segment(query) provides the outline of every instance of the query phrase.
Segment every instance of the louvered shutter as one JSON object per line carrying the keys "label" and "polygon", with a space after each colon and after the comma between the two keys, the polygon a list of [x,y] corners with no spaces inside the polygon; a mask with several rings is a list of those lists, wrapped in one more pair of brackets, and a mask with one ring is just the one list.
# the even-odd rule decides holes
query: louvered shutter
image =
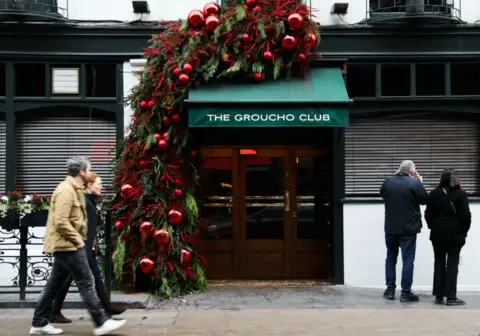
{"label": "louvered shutter", "polygon": [[435,188],[438,184],[441,172],[444,168],[452,168],[457,170],[460,176],[463,188],[470,194],[479,193],[479,120],[456,118],[445,118],[429,116],[417,117],[400,117],[367,118],[359,119],[353,118],[350,125],[346,131],[346,141],[345,146],[346,196],[363,195],[378,195],[383,180],[397,170],[400,163],[404,160],[412,160],[416,165],[418,171],[423,176],[425,188],[429,191]]}
{"label": "louvered shutter", "polygon": [[6,190],[6,123],[4,120],[0,120],[0,194],[4,194]]}
{"label": "louvered shutter", "polygon": [[110,194],[112,190],[113,177],[111,169],[114,156],[113,148],[116,142],[116,128],[115,121],[85,116],[57,116],[55,117],[42,117],[20,121],[17,125],[16,136],[16,179],[18,188],[25,195],[36,193],[42,195],[50,195],[56,187],[66,177],[66,161],[70,156],[82,155],[90,158],[92,165],[92,170],[102,177],[105,194]]}

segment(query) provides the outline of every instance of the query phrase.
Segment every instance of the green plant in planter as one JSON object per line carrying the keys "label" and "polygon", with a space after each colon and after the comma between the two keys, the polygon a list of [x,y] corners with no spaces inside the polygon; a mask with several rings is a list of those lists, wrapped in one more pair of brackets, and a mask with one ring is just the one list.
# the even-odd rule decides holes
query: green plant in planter
{"label": "green plant in planter", "polygon": [[35,193],[30,196],[28,195],[24,197],[22,201],[18,203],[18,214],[20,219],[22,219],[26,216],[40,211],[48,211],[50,203],[50,198],[45,196],[40,196]]}

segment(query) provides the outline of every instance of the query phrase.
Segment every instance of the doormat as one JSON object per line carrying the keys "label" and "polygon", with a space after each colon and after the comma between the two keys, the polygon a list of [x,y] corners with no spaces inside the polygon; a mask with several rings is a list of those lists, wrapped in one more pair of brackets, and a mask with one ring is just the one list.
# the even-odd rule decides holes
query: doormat
{"label": "doormat", "polygon": [[209,280],[209,287],[213,288],[217,287],[316,287],[331,286],[332,284],[328,282],[324,281],[312,280]]}

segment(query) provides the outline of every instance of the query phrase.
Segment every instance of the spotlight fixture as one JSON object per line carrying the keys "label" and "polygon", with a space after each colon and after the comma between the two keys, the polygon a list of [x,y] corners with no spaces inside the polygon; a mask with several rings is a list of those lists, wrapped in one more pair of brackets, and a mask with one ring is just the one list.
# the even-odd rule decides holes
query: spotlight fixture
{"label": "spotlight fixture", "polygon": [[150,10],[149,6],[148,1],[144,0],[133,0],[132,3],[133,8],[133,12],[136,14],[150,14]]}
{"label": "spotlight fixture", "polygon": [[334,3],[331,10],[331,15],[346,15],[348,10],[349,4],[350,3]]}

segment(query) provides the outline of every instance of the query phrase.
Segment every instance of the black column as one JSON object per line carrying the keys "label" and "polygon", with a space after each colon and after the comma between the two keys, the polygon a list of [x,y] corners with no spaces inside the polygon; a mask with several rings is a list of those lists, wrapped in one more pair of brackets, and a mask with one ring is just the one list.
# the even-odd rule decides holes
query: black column
{"label": "black column", "polygon": [[124,114],[123,91],[124,87],[123,78],[123,64],[117,64],[116,75],[116,100],[117,104],[116,113],[116,136],[118,142],[124,139]]}
{"label": "black column", "polygon": [[342,200],[345,196],[345,128],[335,128],[333,132],[333,187],[333,215],[332,260],[332,279],[334,284],[344,284],[344,237],[343,230],[344,226],[343,219],[343,205]]}
{"label": "black column", "polygon": [[6,97],[7,101],[6,112],[6,174],[5,178],[6,182],[6,191],[14,191],[16,183],[15,180],[15,134],[16,130],[15,123],[15,110],[14,106],[15,80],[14,68],[13,63],[6,63]]}

